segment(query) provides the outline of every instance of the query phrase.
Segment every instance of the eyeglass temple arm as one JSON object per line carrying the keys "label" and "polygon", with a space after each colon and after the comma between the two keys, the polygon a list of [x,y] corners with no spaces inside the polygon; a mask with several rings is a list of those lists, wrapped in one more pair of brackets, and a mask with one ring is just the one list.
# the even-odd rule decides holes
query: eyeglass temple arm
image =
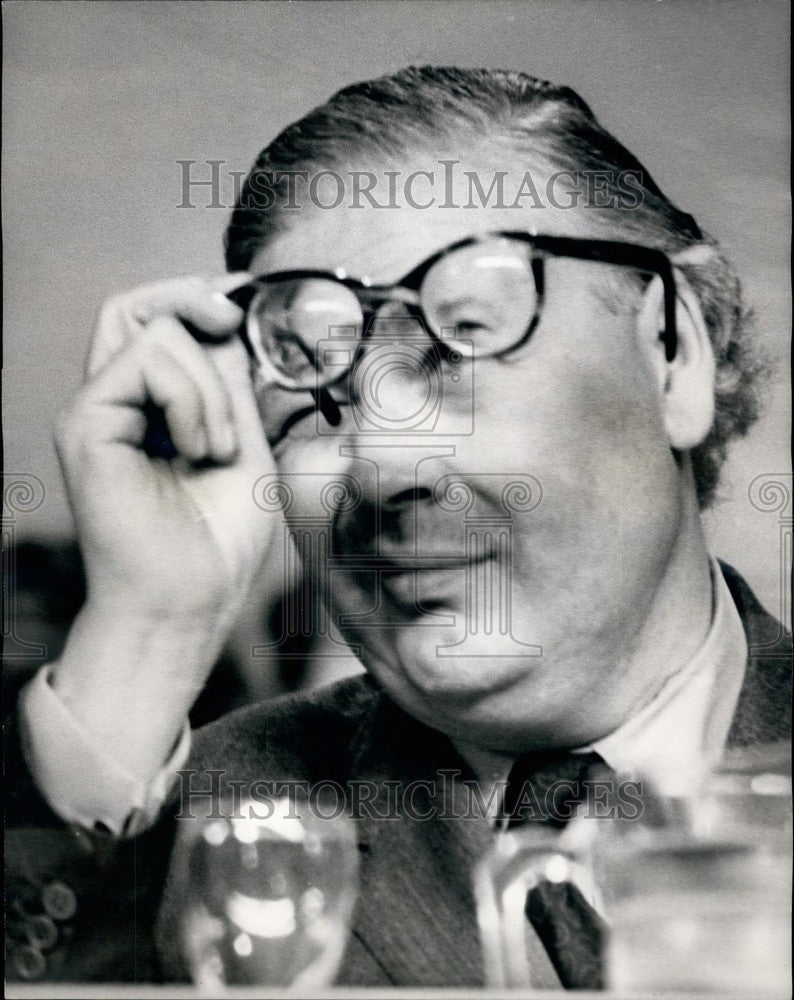
{"label": "eyeglass temple arm", "polygon": [[549,237],[537,236],[531,241],[540,250],[556,256],[569,256],[574,258],[604,262],[658,275],[662,282],[665,294],[664,311],[664,330],[660,336],[665,345],[665,355],[668,363],[674,360],[677,350],[677,336],[676,309],[677,293],[673,269],[669,259],[663,251],[634,244],[605,240],[589,240],[565,237]]}

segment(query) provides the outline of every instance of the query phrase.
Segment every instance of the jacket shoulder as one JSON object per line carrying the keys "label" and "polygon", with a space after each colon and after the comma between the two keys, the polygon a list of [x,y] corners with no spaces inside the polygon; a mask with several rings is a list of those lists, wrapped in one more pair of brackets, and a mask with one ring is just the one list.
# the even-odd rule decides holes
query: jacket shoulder
{"label": "jacket shoulder", "polygon": [[334,778],[344,774],[355,753],[360,734],[366,730],[382,698],[381,690],[369,675],[361,674],[309,692],[285,696],[240,709],[200,729],[195,736],[189,767],[226,769],[236,778]]}

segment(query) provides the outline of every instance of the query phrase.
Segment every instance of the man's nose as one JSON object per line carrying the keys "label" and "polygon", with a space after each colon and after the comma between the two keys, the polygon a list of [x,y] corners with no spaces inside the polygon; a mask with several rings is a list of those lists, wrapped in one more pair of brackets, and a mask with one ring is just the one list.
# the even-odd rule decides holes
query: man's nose
{"label": "man's nose", "polygon": [[[341,551],[387,555],[391,550],[408,548],[417,549],[433,548],[433,531],[438,534],[439,517],[443,512],[439,509],[434,491],[436,483],[443,480],[446,464],[455,452],[429,444],[399,446],[374,442],[350,448],[349,453],[353,459],[347,471],[356,480],[358,503],[347,510],[340,510],[336,519],[337,543],[341,545]],[[445,525],[449,518],[448,513],[444,519]]]}
{"label": "man's nose", "polygon": [[350,376],[349,397],[356,429],[363,434],[411,434],[432,433],[434,416],[438,415],[443,399],[443,388],[438,345],[426,329],[422,320],[401,303],[390,303],[381,307],[371,319]]}
{"label": "man's nose", "polygon": [[391,303],[383,306],[372,319],[348,383],[343,426],[346,440],[341,453],[351,460],[350,473],[359,477],[364,504],[353,521],[371,521],[376,524],[375,533],[395,540],[407,531],[408,523],[424,518],[434,505],[433,490],[459,446],[461,433],[471,433],[473,396],[463,357],[450,364],[419,316],[413,315],[405,304]]}
{"label": "man's nose", "polygon": [[422,506],[431,504],[433,499],[432,491],[426,484],[418,484],[391,493],[387,491],[380,504],[381,534],[382,538],[396,544],[403,542],[406,536],[415,532],[417,519]]}
{"label": "man's nose", "polygon": [[369,428],[386,432],[399,432],[413,427],[433,395],[437,363],[432,339],[419,318],[410,315],[404,305],[389,303],[381,307],[371,319],[367,331],[367,338],[362,345],[351,378],[351,402],[362,430]]}

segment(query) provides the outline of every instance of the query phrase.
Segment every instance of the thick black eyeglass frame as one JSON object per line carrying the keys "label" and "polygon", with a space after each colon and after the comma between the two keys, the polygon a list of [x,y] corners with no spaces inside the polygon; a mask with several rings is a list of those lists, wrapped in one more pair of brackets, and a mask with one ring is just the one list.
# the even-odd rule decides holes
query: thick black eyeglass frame
{"label": "thick black eyeglass frame", "polygon": [[[544,261],[548,257],[561,257],[609,264],[660,276],[664,291],[664,328],[660,335],[665,347],[666,360],[670,362],[675,358],[677,347],[676,306],[677,291],[671,262],[663,251],[628,242],[535,234],[524,230],[503,230],[465,238],[447,246],[422,262],[396,283],[376,286],[367,280],[350,277],[342,270],[293,269],[274,272],[257,277],[251,282],[229,293],[228,297],[247,312],[261,286],[288,280],[319,279],[331,280],[346,287],[356,295],[362,310],[362,344],[371,335],[374,317],[381,306],[390,301],[399,301],[418,319],[443,357],[455,350],[454,344],[449,344],[433,332],[418,302],[406,302],[393,293],[403,290],[419,295],[424,278],[437,263],[453,252],[495,238],[506,238],[529,245],[534,252],[530,262],[536,288],[537,302],[533,317],[519,341],[487,357],[502,357],[520,348],[530,339],[541,318],[545,289]],[[309,391],[323,414],[333,427],[342,420],[338,405],[326,388],[297,387],[288,391]],[[240,329],[240,334],[250,358],[258,360],[244,322]]]}

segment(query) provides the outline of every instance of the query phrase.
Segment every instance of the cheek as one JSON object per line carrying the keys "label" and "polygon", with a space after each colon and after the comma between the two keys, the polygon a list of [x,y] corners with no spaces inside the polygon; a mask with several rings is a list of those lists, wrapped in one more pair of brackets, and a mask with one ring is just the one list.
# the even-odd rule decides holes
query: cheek
{"label": "cheek", "polygon": [[328,521],[329,525],[338,504],[345,502],[345,497],[359,491],[348,467],[348,460],[339,456],[338,439],[315,436],[303,438],[289,438],[274,452],[279,480],[283,484],[286,503],[285,515],[291,526],[307,530],[307,521],[312,521],[316,527],[320,521]]}
{"label": "cheek", "polygon": [[549,301],[547,314],[526,350],[516,357],[513,365],[508,358],[503,381],[508,420],[522,429],[522,437],[542,453],[555,457],[561,473],[574,476],[587,469],[602,469],[598,478],[622,477],[624,468],[636,468],[645,454],[667,449],[657,385],[649,362],[637,343],[633,318],[609,314],[579,287],[574,287],[565,302]]}
{"label": "cheek", "polygon": [[514,464],[529,471],[538,463],[555,468],[558,475],[580,478],[585,468],[598,467],[607,460],[617,470],[624,466],[636,469],[640,456],[650,449],[667,449],[661,416],[652,385],[642,371],[625,366],[610,370],[595,370],[580,357],[557,354],[552,363],[540,365],[532,361],[518,362],[481,381],[481,398],[477,402],[475,433],[469,446],[488,462],[498,455],[502,461],[512,458]]}
{"label": "cheek", "polygon": [[541,505],[527,518],[527,542],[556,552],[578,546],[600,551],[606,559],[610,545],[616,550],[637,544],[674,495],[676,466],[666,439],[653,374],[625,331],[600,330],[600,344],[594,335],[531,345],[538,348],[494,370],[478,413],[476,433],[470,447],[491,465],[532,474],[539,482],[544,495]]}

